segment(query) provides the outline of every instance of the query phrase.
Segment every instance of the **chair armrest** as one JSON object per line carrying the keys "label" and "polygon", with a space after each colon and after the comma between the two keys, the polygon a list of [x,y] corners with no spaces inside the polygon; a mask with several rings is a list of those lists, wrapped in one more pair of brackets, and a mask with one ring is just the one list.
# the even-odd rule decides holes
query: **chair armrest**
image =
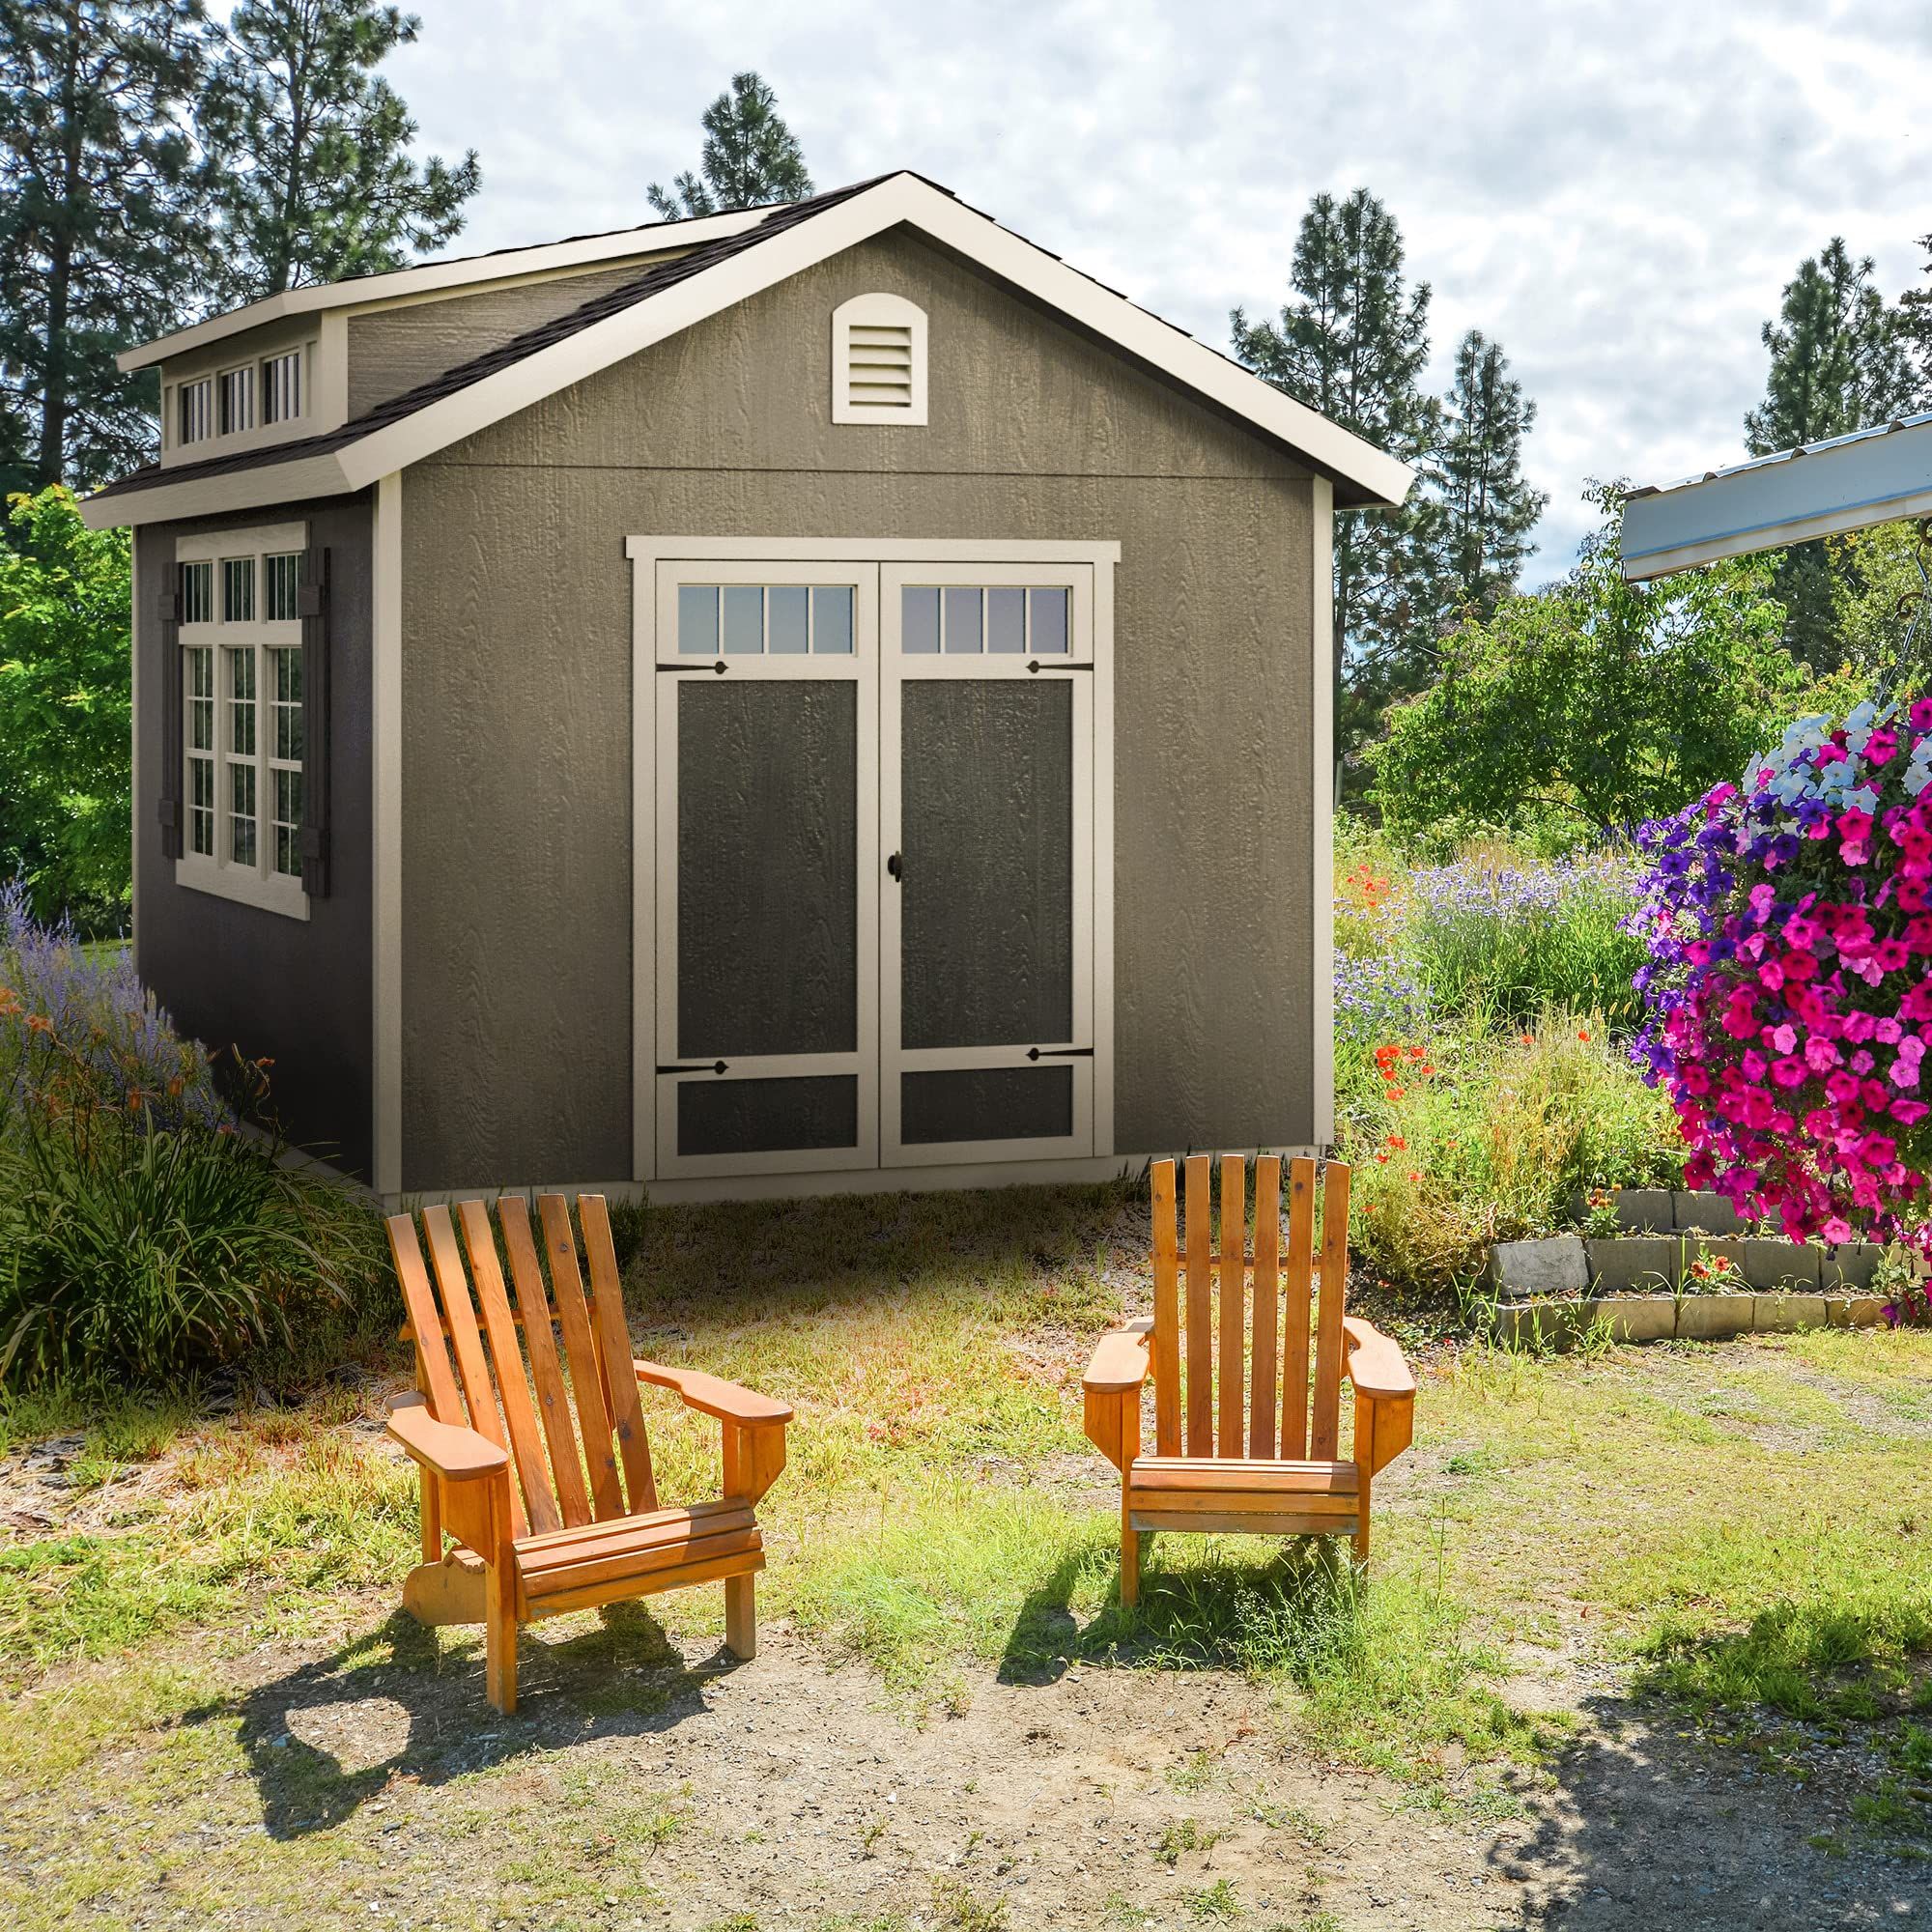
{"label": "chair armrest", "polygon": [[1152,1318],[1141,1318],[1100,1337],[1083,1378],[1083,1389],[1090,1395],[1124,1393],[1140,1389],[1150,1372]]}
{"label": "chair armrest", "polygon": [[673,1390],[688,1407],[741,1426],[784,1425],[793,1420],[793,1407],[702,1372],[671,1368],[637,1358],[633,1365],[639,1381]]}
{"label": "chair armrest", "polygon": [[402,1446],[410,1456],[445,1481],[459,1483],[481,1479],[508,1469],[508,1453],[472,1429],[440,1423],[432,1416],[419,1395],[407,1394],[391,1399],[386,1433]]}
{"label": "chair armrest", "polygon": [[1347,1373],[1358,1396],[1373,1399],[1389,1399],[1414,1395],[1416,1388],[1415,1378],[1398,1344],[1360,1319],[1344,1317],[1348,1350]]}

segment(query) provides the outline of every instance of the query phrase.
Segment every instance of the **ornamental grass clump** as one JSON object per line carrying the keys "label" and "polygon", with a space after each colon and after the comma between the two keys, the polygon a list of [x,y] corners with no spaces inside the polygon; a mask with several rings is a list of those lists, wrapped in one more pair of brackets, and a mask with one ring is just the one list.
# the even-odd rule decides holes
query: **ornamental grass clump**
{"label": "ornamental grass clump", "polygon": [[[272,1138],[248,1136],[216,1088],[205,1054],[176,1035],[123,955],[103,960],[82,951],[70,928],[35,924],[18,885],[0,887],[0,1385],[57,1380],[169,1381],[268,1344],[291,1343],[298,1315],[342,1308],[367,1292],[382,1270],[375,1221],[337,1188],[291,1171]],[[265,1112],[268,1064],[235,1057],[236,1089],[242,1111]]]}
{"label": "ornamental grass clump", "polygon": [[1932,1138],[1923,1066],[1932,1037],[1932,697],[1904,708],[1860,704],[1841,724],[1816,717],[1791,725],[1776,753],[1751,761],[1742,786],[1721,783],[1677,816],[1643,827],[1639,841],[1651,864],[1632,930],[1646,941],[1651,958],[1638,977],[1648,1017],[1634,1048],[1648,1080],[1667,1093],[1688,1145],[1687,1184],[1719,1190],[1752,1220],[1776,1212],[1792,1238],[1895,1240],[1932,1251],[1925,1194]]}

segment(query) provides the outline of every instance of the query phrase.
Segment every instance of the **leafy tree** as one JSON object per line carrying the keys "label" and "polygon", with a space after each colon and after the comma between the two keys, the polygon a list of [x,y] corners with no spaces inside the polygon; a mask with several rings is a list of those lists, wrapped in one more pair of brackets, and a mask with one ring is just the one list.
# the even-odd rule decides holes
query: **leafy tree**
{"label": "leafy tree", "polygon": [[1501,346],[1471,328],[1458,347],[1452,386],[1445,401],[1435,469],[1443,508],[1442,558],[1457,600],[1464,609],[1488,617],[1515,584],[1531,548],[1530,535],[1549,498],[1527,482],[1521,470],[1523,440],[1535,422],[1536,407],[1511,375]]}
{"label": "leafy tree", "polygon": [[[1428,354],[1429,284],[1405,282],[1403,242],[1396,222],[1377,197],[1360,187],[1343,200],[1318,193],[1303,218],[1292,257],[1290,280],[1295,298],[1275,319],[1251,323],[1240,307],[1230,315],[1234,354],[1264,379],[1350,432],[1404,460],[1425,463],[1437,439],[1439,407],[1419,385]],[[1337,519],[1334,539],[1334,629],[1342,699],[1337,712],[1337,751],[1343,757],[1365,739],[1387,697],[1427,678],[1442,592],[1435,553],[1440,528],[1437,506],[1420,492],[1399,509],[1348,512]]]}
{"label": "leafy tree", "polygon": [[1488,621],[1469,619],[1445,644],[1445,674],[1432,689],[1388,713],[1387,735],[1367,753],[1384,821],[1398,836],[1413,839],[1448,819],[1520,830],[1555,816],[1593,834],[1623,830],[1680,808],[1719,780],[1734,779],[1792,715],[1808,676],[1780,641],[1784,612],[1772,594],[1773,564],[1765,558],[1742,558],[1646,584],[1625,582],[1617,556],[1620,488],[1593,485],[1589,496],[1605,516],[1567,580],[1535,594],[1508,597]]}
{"label": "leafy tree", "polygon": [[195,122],[220,223],[223,304],[253,300],[297,287],[402,267],[413,252],[435,249],[462,230],[465,205],[481,185],[474,149],[453,165],[433,155],[418,166],[409,152],[417,128],[401,97],[376,71],[396,48],[417,41],[420,18],[376,0],[241,0],[229,20]]}
{"label": "leafy tree", "polygon": [[71,909],[83,928],[111,927],[125,918],[130,885],[130,569],[128,532],[88,530],[68,489],[53,487],[12,498],[7,544],[0,546],[0,877],[24,875],[39,916]]}
{"label": "leafy tree", "polygon": [[814,191],[799,142],[777,112],[775,91],[753,71],[733,75],[728,92],[717,96],[701,118],[705,135],[700,161],[702,177],[688,171],[676,177],[670,192],[655,182],[646,189],[653,208],[668,221],[781,202],[797,202]]}
{"label": "leafy tree", "polygon": [[179,318],[194,278],[195,156],[179,120],[202,74],[203,0],[0,0],[0,386],[6,425],[0,455],[22,459],[38,483],[98,480],[141,459],[153,445],[152,406],[140,378],[120,375],[115,353],[165,329]]}
{"label": "leafy tree", "polygon": [[[1806,258],[1783,292],[1778,319],[1764,324],[1760,334],[1771,358],[1764,399],[1746,418],[1747,444],[1752,455],[1764,455],[1883,422],[1913,408],[1920,383],[1910,353],[1908,328],[1898,313],[1889,309],[1875,283],[1872,258],[1851,259],[1842,238],[1833,237],[1818,256]],[[1788,640],[1800,655],[1819,664],[1836,664],[1841,657],[1832,615],[1835,599],[1831,560],[1822,543],[1795,546],[1778,564],[1777,590],[1788,611]]]}

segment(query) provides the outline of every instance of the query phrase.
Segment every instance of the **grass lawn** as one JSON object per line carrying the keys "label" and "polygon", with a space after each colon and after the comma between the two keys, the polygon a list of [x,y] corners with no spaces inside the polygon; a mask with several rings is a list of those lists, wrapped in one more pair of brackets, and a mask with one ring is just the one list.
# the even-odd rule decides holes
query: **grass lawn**
{"label": "grass lawn", "polygon": [[[1932,1848],[1932,1716],[1919,1727],[1932,1643],[1932,1520],[1918,1492],[1932,1427],[1932,1334],[1840,1332],[1539,1360],[1416,1338],[1417,1446],[1378,1484],[1377,1563],[1363,1585],[1331,1549],[1156,1537],[1137,1615],[1115,1603],[1116,1489],[1080,1434],[1078,1375],[1096,1333],[1148,1303],[1147,1217],[1136,1190],[1037,1190],[655,1211],[628,1277],[639,1350],[789,1396],[798,1407],[788,1469],[765,1504],[767,1649],[751,1667],[722,1669],[718,1591],[558,1620],[525,1638],[524,1709],[504,1721],[483,1704],[479,1636],[421,1632],[394,1609],[415,1546],[414,1481],[375,1420],[407,1364],[378,1349],[293,1408],[258,1402],[249,1384],[168,1409],[17,1399],[0,1420],[0,1924],[668,1925],[738,1931],[1051,1924],[1322,1926],[1520,1924],[1565,1905],[1577,1924],[1699,1922],[1682,1860],[1697,1863],[1714,1923],[1833,1924],[1861,1897],[1914,1922],[1928,1910],[1917,1854]],[[660,1487],[668,1501],[716,1493],[714,1424],[652,1407]],[[58,1488],[37,1480],[30,1443],[83,1433]],[[1627,1833],[1646,1819],[1658,1852],[1657,1896],[1629,1873]]]}

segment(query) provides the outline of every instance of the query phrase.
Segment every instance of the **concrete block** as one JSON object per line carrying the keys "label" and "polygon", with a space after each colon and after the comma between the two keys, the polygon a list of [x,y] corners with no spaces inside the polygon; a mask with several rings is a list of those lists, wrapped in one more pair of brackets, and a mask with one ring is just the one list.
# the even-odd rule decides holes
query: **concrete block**
{"label": "concrete block", "polygon": [[1735,1208],[1725,1197],[1710,1192],[1676,1192],[1673,1197],[1674,1227],[1679,1232],[1698,1231],[1710,1236],[1735,1236],[1743,1232],[1744,1224]]}
{"label": "concrete block", "polygon": [[1829,1324],[1834,1327],[1870,1327],[1886,1325],[1885,1302],[1881,1297],[1865,1295],[1827,1295],[1826,1299]]}
{"label": "concrete block", "polygon": [[1652,1231],[1664,1234],[1671,1232],[1675,1225],[1674,1197],[1668,1189],[1622,1189],[1616,1191],[1617,1219],[1620,1228],[1633,1231]]}
{"label": "concrete block", "polygon": [[1599,1307],[1595,1302],[1540,1300],[1497,1308],[1496,1338],[1522,1350],[1541,1348],[1560,1352],[1570,1350],[1595,1318]]}
{"label": "concrete block", "polygon": [[1561,1236],[1547,1238],[1496,1243],[1491,1253],[1491,1278],[1500,1300],[1520,1301],[1538,1296],[1580,1295],[1586,1290],[1588,1275],[1584,1244],[1580,1236]]}
{"label": "concrete block", "polygon": [[1821,1251],[1813,1245],[1778,1239],[1746,1237],[1742,1243],[1742,1264],[1747,1284],[1756,1291],[1819,1288]]}
{"label": "concrete block", "polygon": [[1750,1332],[1753,1324],[1755,1297],[1748,1294],[1686,1294],[1677,1304],[1676,1339],[1724,1339]]}
{"label": "concrete block", "polygon": [[1820,1284],[1827,1292],[1853,1293],[1866,1291],[1871,1287],[1883,1249],[1879,1245],[1870,1243],[1851,1243],[1833,1246],[1828,1251],[1821,1264]]}
{"label": "concrete block", "polygon": [[1648,1291],[1675,1292],[1680,1277],[1684,1244],[1676,1237],[1630,1236],[1611,1238],[1588,1238],[1585,1242],[1592,1293],[1603,1295]]}
{"label": "concrete block", "polygon": [[1821,1294],[1792,1293],[1760,1293],[1754,1296],[1753,1331],[1763,1333],[1792,1333],[1828,1325],[1827,1298]]}
{"label": "concrete block", "polygon": [[1596,1305],[1598,1315],[1606,1321],[1611,1339],[1620,1343],[1644,1343],[1672,1338],[1676,1331],[1678,1300],[1668,1295],[1620,1295],[1602,1299]]}

